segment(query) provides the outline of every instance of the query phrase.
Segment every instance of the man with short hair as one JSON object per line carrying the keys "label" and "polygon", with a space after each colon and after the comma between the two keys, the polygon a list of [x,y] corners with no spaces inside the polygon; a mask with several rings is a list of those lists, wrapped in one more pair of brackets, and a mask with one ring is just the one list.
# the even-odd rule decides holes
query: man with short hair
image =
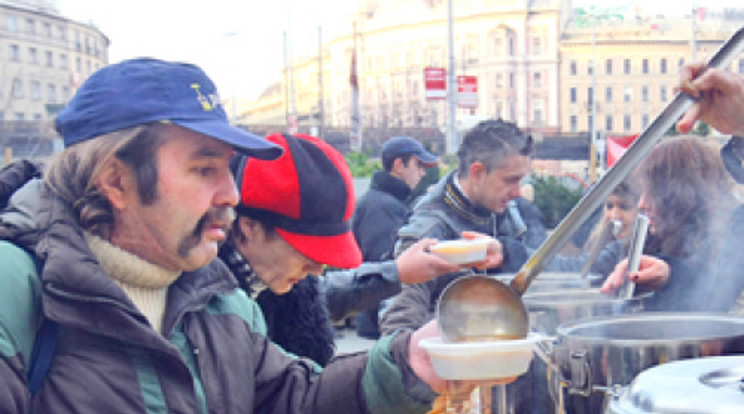
{"label": "man with short hair", "polygon": [[[468,230],[484,233],[498,239],[503,248],[503,262],[496,268],[489,269],[490,273],[516,272],[528,258],[529,250],[513,231],[520,227],[511,222],[513,215],[507,212],[510,201],[519,196],[521,180],[529,173],[532,138],[521,131],[515,124],[499,120],[487,120],[479,123],[466,134],[458,151],[459,164],[458,169],[445,176],[425,195],[415,204],[412,214],[399,231],[396,246],[396,253],[417,240],[426,237],[447,240],[460,238],[463,231]],[[468,273],[458,272],[438,277],[428,282],[415,285],[405,285],[382,315],[381,328],[382,335],[402,329],[416,329],[434,318],[437,302],[443,289],[455,279]],[[529,404],[530,395],[517,395],[518,405]]]}
{"label": "man with short hair", "polygon": [[[382,339],[368,353],[339,358],[321,373],[315,364],[289,356],[267,339],[264,320],[255,303],[247,297],[222,261],[216,259],[219,245],[227,238],[238,196],[228,162],[236,149],[256,158],[274,159],[283,151],[275,145],[229,125],[213,82],[196,66],[149,59],[135,59],[108,66],[91,75],[55,121],[66,147],[41,180],[31,180],[12,195],[0,225],[12,230],[0,244],[0,413],[51,412],[82,413],[121,412],[235,413],[344,413],[425,412],[446,383],[435,375],[425,351],[418,346],[419,339],[437,334],[434,324],[412,333],[402,333]],[[36,326],[43,321],[58,326],[51,355],[34,355]],[[45,357],[53,357],[39,388],[29,389],[30,366]]]}
{"label": "man with short hair", "polygon": [[[434,167],[438,158],[429,152],[414,137],[392,137],[383,144],[381,155],[383,170],[374,173],[369,190],[359,199],[352,223],[353,232],[362,252],[364,261],[379,261],[392,258],[392,252],[398,228],[402,225],[409,213],[407,202],[412,190],[425,175],[425,168]],[[378,318],[379,302],[359,313],[355,319],[357,334],[365,338],[376,339],[380,337]]]}

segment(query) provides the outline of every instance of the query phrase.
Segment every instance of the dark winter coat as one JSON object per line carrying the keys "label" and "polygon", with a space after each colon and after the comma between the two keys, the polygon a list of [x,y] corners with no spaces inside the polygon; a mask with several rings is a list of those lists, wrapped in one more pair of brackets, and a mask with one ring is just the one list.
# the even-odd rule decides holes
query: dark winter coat
{"label": "dark winter coat", "polygon": [[[413,375],[405,363],[409,336],[404,334],[382,340],[369,352],[337,358],[320,375],[318,365],[289,356],[267,339],[265,323],[258,306],[242,291],[225,265],[219,259],[196,271],[183,273],[170,288],[163,323],[163,335],[153,330],[144,316],[99,265],[89,249],[69,207],[42,185],[41,192],[31,192],[29,205],[36,203],[31,215],[15,215],[12,220],[16,229],[38,228],[38,239],[29,246],[42,264],[43,283],[39,283],[31,257],[11,231],[9,240],[0,243],[0,413],[238,413],[363,413],[426,412],[434,396],[430,389]],[[31,400],[26,383],[26,365],[29,360],[36,327],[43,317],[59,322],[61,329],[52,365],[37,395]],[[22,188],[18,197],[28,196],[27,187]],[[17,234],[33,234],[33,229]]]}
{"label": "dark winter coat", "polygon": [[363,260],[366,262],[383,260],[392,257],[392,251],[398,229],[404,222],[409,213],[409,209],[405,202],[411,191],[407,184],[385,171],[377,171],[373,176],[369,190],[359,199],[352,221],[352,229],[363,255]]}

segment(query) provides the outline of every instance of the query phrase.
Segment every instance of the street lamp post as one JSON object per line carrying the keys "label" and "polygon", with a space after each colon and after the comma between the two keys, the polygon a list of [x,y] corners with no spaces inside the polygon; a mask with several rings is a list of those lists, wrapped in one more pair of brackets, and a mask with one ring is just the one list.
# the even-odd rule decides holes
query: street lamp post
{"label": "street lamp post", "polygon": [[454,36],[453,29],[453,11],[452,0],[448,0],[448,46],[449,62],[447,74],[447,96],[448,108],[447,131],[446,154],[454,154],[457,148],[455,125],[455,95],[456,91],[455,80]]}

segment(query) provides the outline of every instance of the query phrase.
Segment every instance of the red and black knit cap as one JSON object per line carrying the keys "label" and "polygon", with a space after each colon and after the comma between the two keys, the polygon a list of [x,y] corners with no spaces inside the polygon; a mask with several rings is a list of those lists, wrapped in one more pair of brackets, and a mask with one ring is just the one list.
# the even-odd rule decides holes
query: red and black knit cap
{"label": "red and black knit cap", "polygon": [[341,268],[356,268],[362,263],[362,255],[351,230],[350,223],[355,204],[352,175],[342,155],[326,142],[308,135],[289,135],[275,134],[265,138],[285,149],[278,159],[267,161],[241,155],[241,161],[234,163],[234,172],[240,193],[240,202],[236,209],[238,214],[264,222],[275,227],[276,232],[289,244],[308,258],[319,263]]}

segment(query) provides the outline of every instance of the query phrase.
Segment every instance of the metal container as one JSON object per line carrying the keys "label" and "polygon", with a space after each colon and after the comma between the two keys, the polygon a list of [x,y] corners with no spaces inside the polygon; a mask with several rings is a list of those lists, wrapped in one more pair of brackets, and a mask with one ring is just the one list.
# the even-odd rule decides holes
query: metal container
{"label": "metal container", "polygon": [[[563,290],[566,289],[583,289],[600,286],[603,281],[603,277],[598,274],[589,274],[582,277],[578,272],[541,272],[532,282],[523,296],[539,292]],[[496,278],[508,284],[516,274],[498,274]]]}
{"label": "metal container", "polygon": [[605,414],[675,414],[682,413],[713,414],[736,413],[744,412],[744,390],[742,381],[744,377],[744,356],[719,356],[671,362],[647,369],[639,374],[630,385],[609,399]]}
{"label": "metal container", "polygon": [[643,370],[670,361],[711,356],[736,354],[744,352],[744,318],[724,314],[702,313],[642,313],[586,319],[562,324],[555,329],[558,335],[550,355],[557,368],[561,378],[558,399],[565,397],[565,408],[567,412],[593,414],[602,412],[609,392],[627,385]]}
{"label": "metal container", "polygon": [[550,335],[556,335],[556,329],[560,324],[593,317],[617,315],[642,311],[644,301],[652,295],[646,294],[628,299],[624,299],[601,293],[598,288],[586,288],[584,289],[565,289],[546,291],[540,291],[526,294],[522,297],[529,313],[531,330]]}

